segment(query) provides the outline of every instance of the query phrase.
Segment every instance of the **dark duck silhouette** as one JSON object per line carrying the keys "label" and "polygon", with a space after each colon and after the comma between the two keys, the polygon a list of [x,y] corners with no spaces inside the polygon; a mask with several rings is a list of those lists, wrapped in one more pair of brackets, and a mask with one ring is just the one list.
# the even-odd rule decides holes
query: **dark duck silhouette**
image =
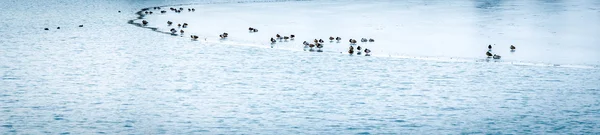
{"label": "dark duck silhouette", "polygon": [[191,37],[193,40],[197,40],[198,38],[198,36],[196,35],[191,35]]}
{"label": "dark duck silhouette", "polygon": [[368,54],[372,51],[369,49],[365,48],[364,52],[366,53],[365,56],[370,56],[370,54]]}

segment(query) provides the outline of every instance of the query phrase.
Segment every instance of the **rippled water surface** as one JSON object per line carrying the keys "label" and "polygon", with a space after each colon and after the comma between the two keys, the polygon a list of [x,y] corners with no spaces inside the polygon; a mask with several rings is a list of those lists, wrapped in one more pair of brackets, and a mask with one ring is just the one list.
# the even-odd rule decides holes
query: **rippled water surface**
{"label": "rippled water surface", "polygon": [[[17,0],[0,2],[0,8],[4,10],[0,24],[0,134],[551,134],[600,134],[600,75],[598,61],[599,2],[591,0],[555,1],[418,1],[282,1],[268,2],[192,1],[136,1],[132,0],[48,1]],[[170,5],[197,8],[196,12],[157,14],[144,17],[159,31],[167,30],[166,20],[191,23],[187,34],[197,34],[208,40],[190,41],[188,35],[174,36],[131,25],[127,21],[139,22],[137,12],[146,7]],[[360,45],[373,48],[375,57],[341,54],[348,44],[326,43],[326,53],[303,52],[300,41],[327,36],[357,37],[377,38],[375,43]],[[487,51],[486,44],[495,44],[503,49],[493,51],[507,58],[501,61],[484,61],[479,55]],[[271,48],[267,41],[275,33],[294,33],[300,37],[295,41],[281,42]],[[215,35],[225,31],[232,35],[228,40],[220,41]],[[514,54],[506,49],[512,39],[519,48]],[[338,23],[331,21],[355,14],[364,18],[342,20]],[[248,24],[261,29],[260,33],[247,33]],[[393,54],[401,57],[385,57]],[[342,30],[331,27],[340,26]],[[401,21],[392,18],[406,19]]]}

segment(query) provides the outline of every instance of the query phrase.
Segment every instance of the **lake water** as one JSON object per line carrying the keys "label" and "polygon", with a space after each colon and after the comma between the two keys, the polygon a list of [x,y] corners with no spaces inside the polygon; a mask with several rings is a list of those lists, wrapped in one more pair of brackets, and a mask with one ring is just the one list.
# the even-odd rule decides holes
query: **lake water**
{"label": "lake water", "polygon": [[[600,1],[588,0],[563,1],[559,0],[518,1],[514,0],[432,1],[411,0],[407,1],[233,1],[151,0],[143,1],[95,0],[81,1],[71,0],[55,1],[12,0],[0,2],[0,8],[4,10],[0,24],[0,134],[7,134],[569,134],[600,134],[600,77],[599,66]],[[183,36],[174,36],[131,25],[128,21],[141,22],[136,13],[143,8],[156,6],[195,8],[196,12],[189,12],[160,14],[158,10],[143,18],[159,31],[168,31],[167,19],[176,23],[187,22],[191,25]],[[372,57],[342,53],[348,47],[347,38],[374,38],[377,42],[357,44],[374,50]],[[341,43],[326,43],[323,53],[303,51],[302,41],[337,36],[344,38]],[[271,48],[268,39],[278,33],[298,35],[296,41],[278,42]],[[492,52],[503,56],[502,60],[487,60],[484,55],[488,44],[495,44]],[[218,40],[218,33],[227,32],[232,36],[225,40]],[[201,41],[191,41],[188,34],[201,35]],[[248,26],[260,29],[259,33],[247,33]],[[511,53],[508,47],[511,43],[518,47]]]}

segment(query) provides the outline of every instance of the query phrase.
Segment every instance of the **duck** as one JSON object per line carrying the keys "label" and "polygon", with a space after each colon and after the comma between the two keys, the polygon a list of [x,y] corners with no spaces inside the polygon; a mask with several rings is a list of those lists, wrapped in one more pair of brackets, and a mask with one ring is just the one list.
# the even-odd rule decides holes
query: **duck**
{"label": "duck", "polygon": [[276,41],[272,36],[270,40],[272,42],[270,43],[275,43]]}
{"label": "duck", "polygon": [[291,34],[290,37],[291,40],[294,40],[295,36],[294,34]]}
{"label": "duck", "polygon": [[143,25],[147,25],[148,23],[148,21],[144,20],[142,22]]}
{"label": "duck", "polygon": [[175,34],[177,31],[173,28],[170,30],[172,34]]}
{"label": "duck", "polygon": [[362,42],[367,42],[368,40],[366,38],[362,38],[361,41]]}
{"label": "duck", "polygon": [[168,26],[171,26],[173,22],[169,21],[167,21]]}
{"label": "duck", "polygon": [[493,57],[493,59],[500,59],[502,57],[499,55],[494,54]]}
{"label": "duck", "polygon": [[83,27],[83,25],[79,25],[79,27]]}
{"label": "duck", "polygon": [[370,40],[369,38],[369,42],[374,42],[375,40],[371,38]]}
{"label": "duck", "polygon": [[280,34],[276,34],[276,38],[279,39],[281,39],[282,38]]}
{"label": "duck", "polygon": [[369,49],[365,48],[364,52],[366,53],[365,56],[370,56],[370,54],[368,54],[372,51]]}
{"label": "duck", "polygon": [[184,31],[182,30],[179,31],[181,32],[179,33],[184,34]]}
{"label": "duck", "polygon": [[341,39],[341,37],[336,37],[336,41],[337,39],[338,43]]}
{"label": "duck", "polygon": [[510,48],[511,50],[515,50],[517,48],[513,45],[511,45]]}
{"label": "duck", "polygon": [[319,43],[324,43],[324,40],[320,39],[319,38]]}
{"label": "duck", "polygon": [[490,57],[493,56],[492,53],[491,54],[488,50],[486,53],[486,56]]}
{"label": "duck", "polygon": [[316,46],[318,48],[317,52],[324,52],[322,51],[323,45],[324,44],[317,43]]}
{"label": "duck", "polygon": [[329,39],[331,41],[335,40],[334,39],[334,37],[330,36]]}
{"label": "duck", "polygon": [[488,49],[490,49],[491,51],[492,47],[491,45],[492,44],[488,45]]}
{"label": "duck", "polygon": [[198,36],[196,35],[191,35],[191,37],[193,40],[197,40],[198,38]]}

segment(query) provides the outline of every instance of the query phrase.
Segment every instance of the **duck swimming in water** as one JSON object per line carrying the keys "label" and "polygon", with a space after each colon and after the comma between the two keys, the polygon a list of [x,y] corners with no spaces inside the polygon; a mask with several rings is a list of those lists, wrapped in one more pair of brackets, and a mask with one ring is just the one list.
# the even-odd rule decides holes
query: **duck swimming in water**
{"label": "duck swimming in water", "polygon": [[491,45],[492,44],[488,45],[488,49],[490,49],[491,51],[492,47]]}
{"label": "duck swimming in water", "polygon": [[486,53],[486,56],[491,57],[492,56],[492,52],[491,54],[488,50]]}
{"label": "duck swimming in water", "polygon": [[515,50],[517,48],[513,45],[511,45],[510,48],[511,50]]}

